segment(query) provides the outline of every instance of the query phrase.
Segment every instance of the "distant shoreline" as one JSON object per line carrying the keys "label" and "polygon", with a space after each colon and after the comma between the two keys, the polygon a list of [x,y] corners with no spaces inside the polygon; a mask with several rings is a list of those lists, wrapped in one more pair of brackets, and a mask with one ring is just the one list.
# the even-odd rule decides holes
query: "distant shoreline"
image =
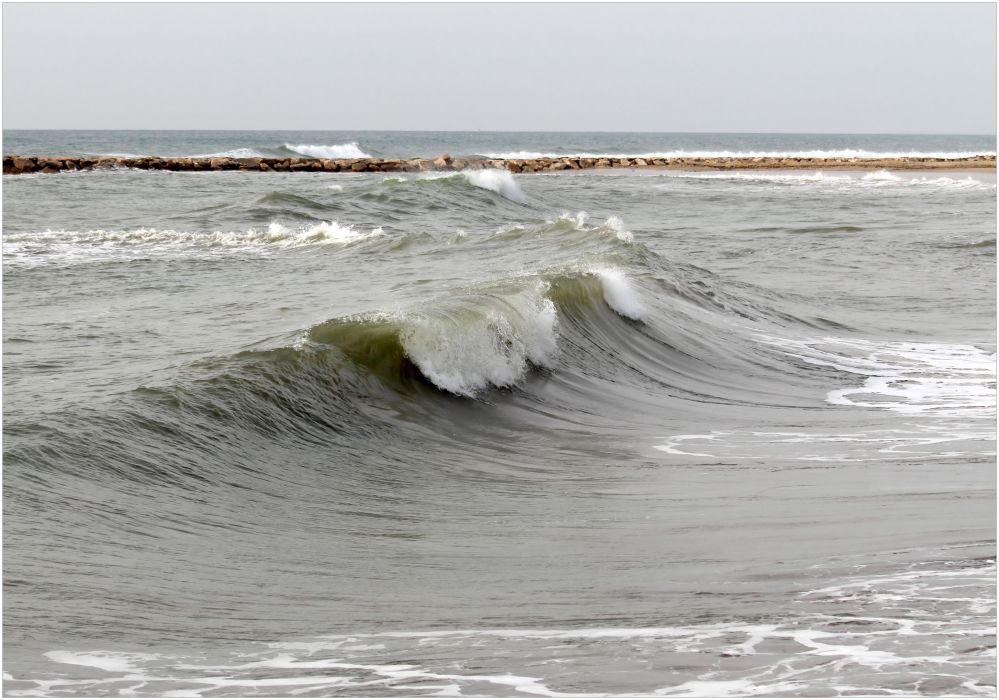
{"label": "distant shoreline", "polygon": [[814,158],[728,157],[706,158],[695,157],[673,158],[591,158],[481,159],[452,158],[446,154],[434,159],[331,159],[300,157],[292,158],[240,158],[124,157],[68,158],[21,156],[3,156],[3,174],[52,173],[99,169],[125,169],[188,171],[328,172],[421,172],[484,169],[504,169],[514,173],[623,168],[631,169],[707,171],[750,170],[844,170],[877,171],[881,170],[950,172],[959,171],[996,171],[996,155],[984,155],[956,159],[912,157],[900,158]]}

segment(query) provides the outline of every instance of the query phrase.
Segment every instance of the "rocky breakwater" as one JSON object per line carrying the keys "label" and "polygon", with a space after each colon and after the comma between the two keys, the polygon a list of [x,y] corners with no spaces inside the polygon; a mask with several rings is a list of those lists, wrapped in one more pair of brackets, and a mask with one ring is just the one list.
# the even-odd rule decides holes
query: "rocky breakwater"
{"label": "rocky breakwater", "polygon": [[517,173],[614,168],[690,170],[940,170],[996,169],[996,155],[984,155],[957,159],[926,158],[871,159],[849,158],[600,158],[474,159],[455,158],[445,154],[435,159],[386,159],[252,158],[114,157],[45,157],[3,156],[3,174],[48,173],[87,170],[132,169],[147,170],[194,171],[315,172],[415,172],[497,168]]}
{"label": "rocky breakwater", "polygon": [[54,173],[67,171],[127,169],[185,171],[327,172],[410,172],[496,168],[506,168],[505,161],[486,159],[454,159],[445,154],[433,160],[415,159],[359,159],[275,158],[253,157],[248,158],[120,157],[102,157],[92,158],[3,156],[3,174],[38,173]]}

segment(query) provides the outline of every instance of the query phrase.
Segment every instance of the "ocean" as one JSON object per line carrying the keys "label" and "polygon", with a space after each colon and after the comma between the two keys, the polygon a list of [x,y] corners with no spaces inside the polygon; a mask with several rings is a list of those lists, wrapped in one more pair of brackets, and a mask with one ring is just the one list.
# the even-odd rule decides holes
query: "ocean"
{"label": "ocean", "polygon": [[[110,170],[3,176],[4,695],[11,697],[58,696],[656,696],[995,696],[996,182],[995,172],[697,172],[613,169],[515,175],[497,170],[427,173],[279,173]],[[430,132],[3,132],[8,155],[101,155],[387,157],[589,155],[965,156],[996,153],[995,136],[434,133]]]}

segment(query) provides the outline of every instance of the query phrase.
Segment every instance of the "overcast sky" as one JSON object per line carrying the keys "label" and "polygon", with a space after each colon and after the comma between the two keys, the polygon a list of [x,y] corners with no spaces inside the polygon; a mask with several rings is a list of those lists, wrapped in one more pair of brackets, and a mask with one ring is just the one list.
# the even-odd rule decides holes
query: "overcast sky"
{"label": "overcast sky", "polygon": [[996,134],[996,4],[748,4],[346,4],[165,4],[3,3],[3,127],[7,129],[263,129],[897,133]]}

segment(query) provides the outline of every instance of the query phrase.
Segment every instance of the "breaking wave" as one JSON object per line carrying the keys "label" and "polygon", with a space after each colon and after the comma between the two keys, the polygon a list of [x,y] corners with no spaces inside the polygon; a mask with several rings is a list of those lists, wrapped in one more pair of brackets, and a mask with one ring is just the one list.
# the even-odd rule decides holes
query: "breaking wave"
{"label": "breaking wave", "polygon": [[437,181],[442,180],[464,182],[479,188],[491,191],[519,204],[527,204],[527,198],[509,171],[494,169],[472,170],[456,172],[434,173],[427,173],[414,176],[394,176],[386,178],[383,182],[394,183]]}
{"label": "breaking wave", "polygon": [[[334,319],[310,328],[298,343],[298,347],[334,346],[358,365],[394,380],[403,369],[403,360],[411,362],[438,389],[472,399],[488,388],[506,389],[518,385],[532,368],[553,369],[559,353],[560,324],[559,310],[576,304],[590,307],[602,299],[617,315],[634,320],[647,320],[648,311],[620,271],[605,269],[509,280],[477,288],[464,289],[430,303],[399,312],[378,312]],[[560,282],[554,290],[551,279]]]}
{"label": "breaking wave", "polygon": [[317,158],[334,159],[370,158],[370,155],[360,150],[356,142],[337,145],[299,145],[285,144],[285,148],[304,156]]}
{"label": "breaking wave", "polygon": [[198,158],[223,158],[227,157],[234,158],[256,158],[269,157],[257,150],[249,148],[238,148],[221,152],[206,154],[200,154],[189,157]]}

